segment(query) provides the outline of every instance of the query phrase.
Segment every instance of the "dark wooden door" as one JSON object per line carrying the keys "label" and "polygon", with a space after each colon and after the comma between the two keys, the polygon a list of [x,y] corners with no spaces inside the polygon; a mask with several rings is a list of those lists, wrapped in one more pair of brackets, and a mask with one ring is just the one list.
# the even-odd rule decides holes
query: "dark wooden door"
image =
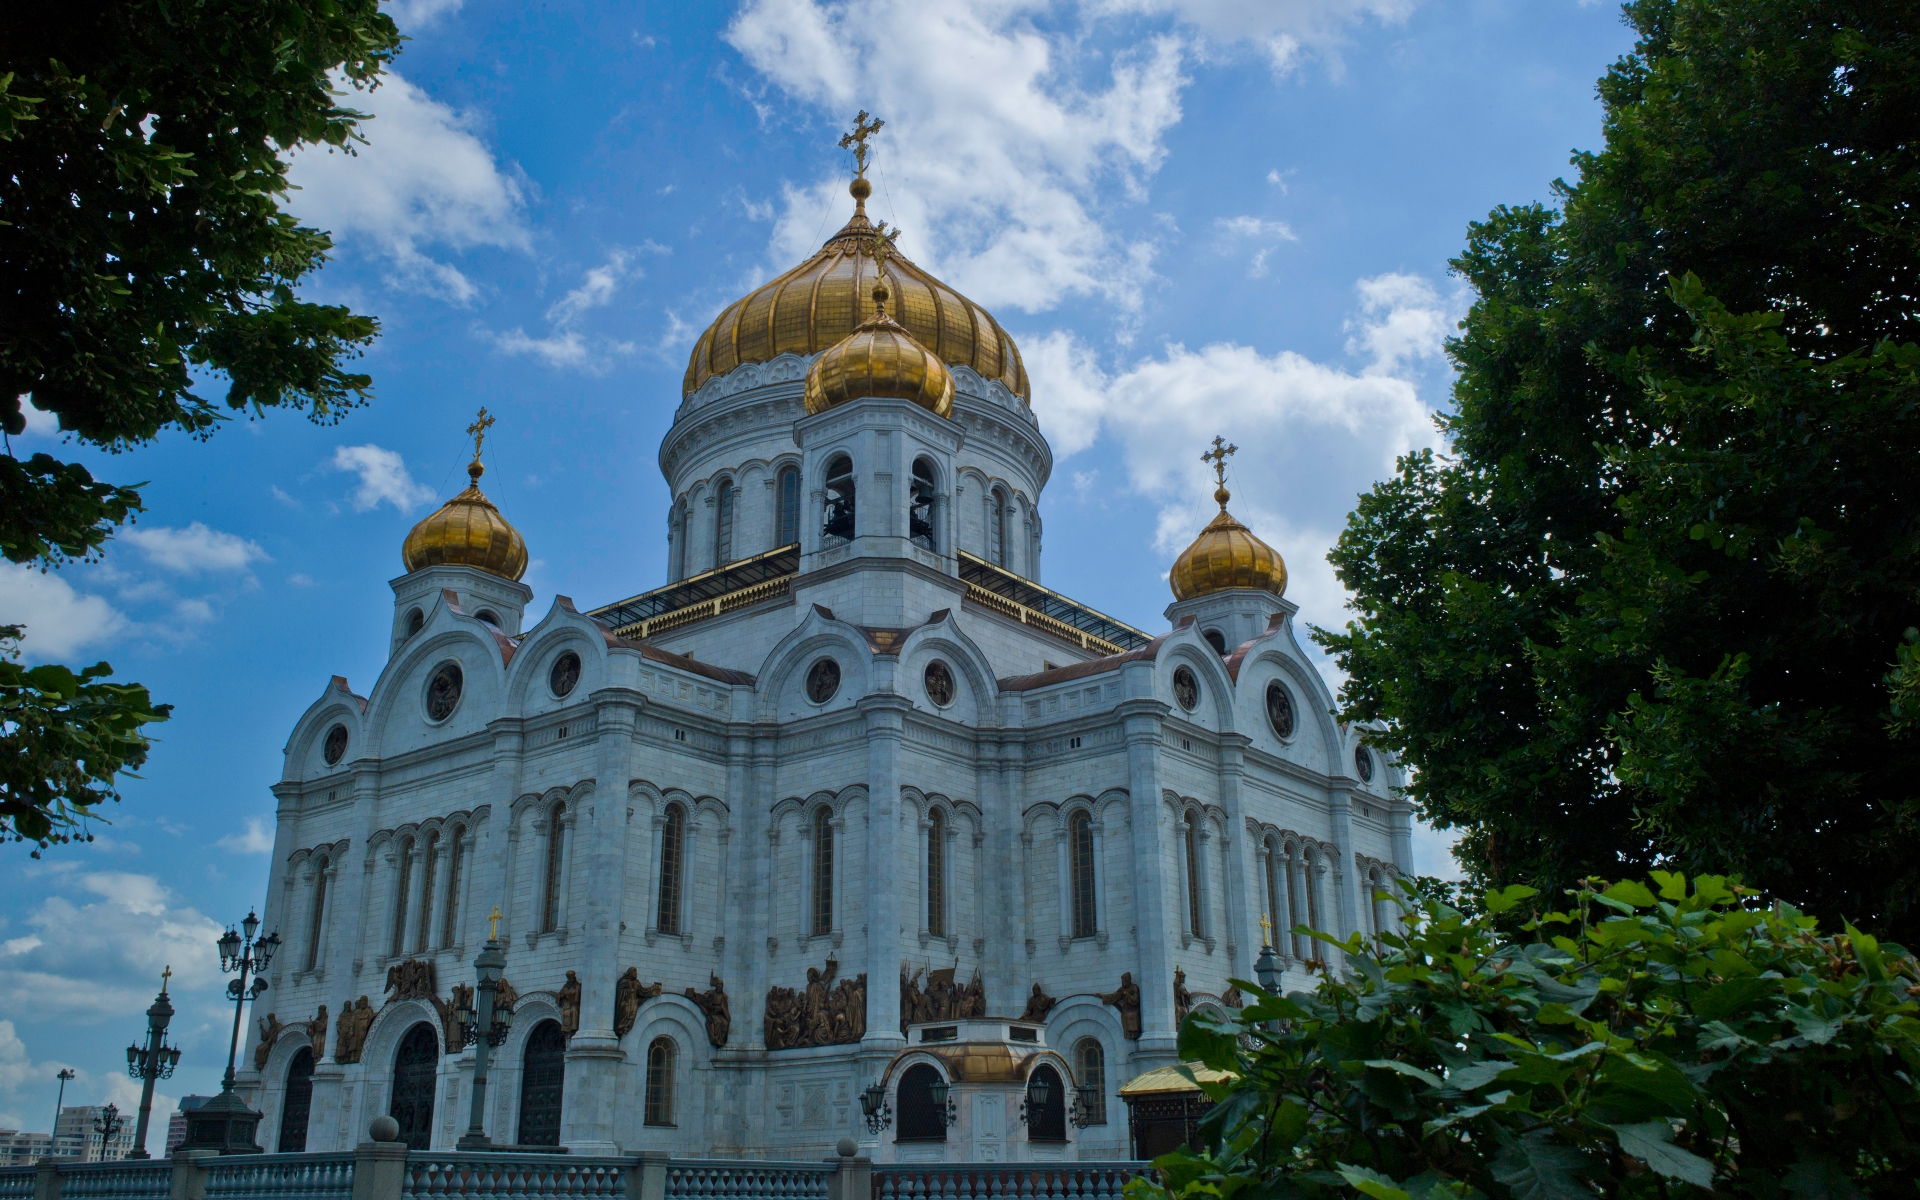
{"label": "dark wooden door", "polygon": [[421,1022],[408,1031],[396,1052],[392,1096],[389,1113],[400,1125],[400,1139],[412,1150],[428,1150],[431,1145],[437,1069],[438,1045],[433,1026]]}
{"label": "dark wooden door", "polygon": [[307,1129],[310,1112],[315,1064],[311,1048],[302,1048],[295,1054],[287,1072],[277,1149],[280,1153],[302,1152],[306,1149]]}
{"label": "dark wooden door", "polygon": [[547,1020],[537,1025],[529,1038],[524,1052],[520,1099],[520,1113],[517,1142],[526,1145],[558,1146],[559,1141],[564,1084],[566,1039],[557,1021]]}

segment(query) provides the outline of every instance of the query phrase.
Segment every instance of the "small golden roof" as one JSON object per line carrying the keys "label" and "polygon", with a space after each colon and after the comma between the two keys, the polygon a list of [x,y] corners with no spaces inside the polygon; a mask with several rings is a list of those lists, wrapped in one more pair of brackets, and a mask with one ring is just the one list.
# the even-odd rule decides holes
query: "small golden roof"
{"label": "small golden roof", "polygon": [[1211,1083],[1232,1082],[1236,1077],[1232,1073],[1210,1069],[1198,1062],[1190,1062],[1150,1070],[1129,1081],[1120,1088],[1119,1094],[1123,1097],[1160,1093],[1202,1091],[1194,1080]]}
{"label": "small golden roof", "polygon": [[1231,495],[1224,485],[1225,459],[1238,449],[1216,436],[1213,450],[1201,456],[1214,465],[1218,484],[1214,497],[1220,506],[1220,512],[1176,560],[1168,579],[1178,602],[1230,589],[1259,589],[1283,596],[1287,582],[1287,572],[1282,557],[1232,516],[1225,507]]}
{"label": "small golden roof", "polygon": [[475,456],[468,468],[471,485],[413,527],[403,543],[403,561],[409,573],[437,565],[469,566],[518,582],[525,573],[529,559],[524,539],[477,486],[485,469],[479,458],[485,432],[494,422],[483,407],[475,423],[466,430],[475,437]]}
{"label": "small golden roof", "polygon": [[953,378],[944,363],[887,314],[885,306],[889,293],[884,281],[876,281],[872,291],[876,313],[813,362],[805,380],[804,403],[809,416],[861,397],[889,397],[909,400],[941,417],[950,417],[953,400]]}

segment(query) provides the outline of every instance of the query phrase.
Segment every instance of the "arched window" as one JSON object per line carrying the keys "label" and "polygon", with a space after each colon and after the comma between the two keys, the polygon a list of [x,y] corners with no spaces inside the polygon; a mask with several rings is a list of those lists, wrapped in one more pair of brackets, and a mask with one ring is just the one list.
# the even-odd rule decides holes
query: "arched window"
{"label": "arched window", "polygon": [[528,1038],[523,1057],[518,1134],[518,1144],[557,1146],[559,1141],[564,1083],[566,1038],[558,1021],[546,1020],[537,1025]]}
{"label": "arched window", "polygon": [[800,473],[797,467],[789,466],[779,472],[777,494],[777,527],[776,546],[791,545],[799,540],[800,483]]}
{"label": "arched window", "polygon": [[327,879],[329,863],[327,857],[321,856],[314,861],[314,878],[306,969],[310,971],[317,969],[324,929],[325,907],[327,899]]}
{"label": "arched window", "polygon": [[681,923],[686,815],[684,808],[678,802],[667,805],[662,827],[657,926],[659,932],[678,936],[681,932]]}
{"label": "arched window", "polygon": [[734,521],[738,491],[732,481],[723,479],[718,483],[715,505],[715,552],[714,565],[718,567],[733,561],[733,543]]}
{"label": "arched window", "polygon": [[295,1054],[287,1070],[277,1149],[282,1153],[296,1153],[305,1151],[313,1087],[314,1057],[311,1047],[302,1047]]}
{"label": "arched window", "polygon": [[1007,566],[1008,500],[1003,488],[995,487],[990,492],[987,499],[988,509],[988,559],[995,565],[1003,567]]}
{"label": "arched window", "polygon": [[937,550],[934,522],[934,500],[935,496],[934,465],[930,459],[922,457],[913,462],[910,489],[909,533],[912,542],[930,551]]}
{"label": "arched window", "polygon": [[1085,1124],[1102,1125],[1107,1123],[1104,1048],[1097,1038],[1087,1037],[1077,1042],[1074,1052],[1074,1063],[1078,1086],[1077,1098],[1083,1106]]}
{"label": "arched window", "polygon": [[1072,937],[1079,938],[1097,936],[1095,895],[1096,871],[1091,815],[1083,809],[1074,813],[1069,822],[1070,893],[1072,908]]}
{"label": "arched window", "polygon": [[812,905],[813,915],[811,930],[813,936],[826,936],[832,932],[833,911],[834,835],[831,810],[824,805],[816,810],[813,821],[813,872]]}
{"label": "arched window", "polygon": [[464,863],[464,841],[465,829],[456,826],[449,833],[449,863],[447,875],[446,897],[442,915],[441,945],[449,947],[457,944],[458,921]]}
{"label": "arched window", "polygon": [[[1053,1066],[1043,1063],[1030,1072],[1027,1088],[1028,1110],[1028,1140],[1032,1142],[1066,1142],[1065,1089]],[[1034,1103],[1034,1088],[1044,1083],[1047,1096],[1045,1103]]]}
{"label": "arched window", "polygon": [[421,909],[415,934],[414,945],[423,950],[431,947],[430,936],[434,915],[433,910],[440,838],[438,831],[427,834],[423,855],[423,880],[421,894]]}
{"label": "arched window", "polygon": [[1200,863],[1199,844],[1200,840],[1196,815],[1189,814],[1184,826],[1184,832],[1190,933],[1196,937],[1204,937],[1201,881],[1199,873]]}
{"label": "arched window", "polygon": [[902,1075],[897,1091],[897,1105],[898,1111],[896,1141],[946,1141],[946,1114],[933,1101],[933,1087],[943,1081],[935,1067],[923,1062],[909,1067]]}
{"label": "arched window", "polygon": [[855,536],[856,489],[850,459],[843,455],[832,460],[827,467],[825,483],[826,503],[822,532],[827,536],[850,540]]}
{"label": "arched window", "polygon": [[547,823],[547,848],[541,917],[541,932],[557,931],[560,919],[561,891],[565,860],[565,801],[555,803],[549,813]]}
{"label": "arched window", "polygon": [[420,632],[424,625],[424,615],[422,611],[416,608],[408,613],[406,636],[410,637]]}
{"label": "arched window", "polygon": [[414,854],[414,839],[407,838],[402,841],[398,862],[390,956],[398,958],[405,952],[406,915],[410,898],[411,878]]}
{"label": "arched window", "polygon": [[930,816],[927,838],[926,858],[926,929],[931,936],[946,937],[944,919],[945,895],[945,851],[946,825],[944,814],[938,809],[934,809]]}
{"label": "arched window", "polygon": [[1227,653],[1227,647],[1223,633],[1216,629],[1207,629],[1203,634],[1204,638],[1216,653],[1224,657]]}
{"label": "arched window", "polygon": [[674,1127],[674,1077],[675,1045],[668,1037],[658,1037],[648,1046],[644,1110],[644,1123],[649,1126]]}
{"label": "arched window", "polygon": [[403,1038],[396,1052],[389,1114],[400,1124],[400,1140],[412,1150],[426,1151],[431,1145],[438,1053],[438,1043],[433,1025],[423,1022],[413,1026]]}

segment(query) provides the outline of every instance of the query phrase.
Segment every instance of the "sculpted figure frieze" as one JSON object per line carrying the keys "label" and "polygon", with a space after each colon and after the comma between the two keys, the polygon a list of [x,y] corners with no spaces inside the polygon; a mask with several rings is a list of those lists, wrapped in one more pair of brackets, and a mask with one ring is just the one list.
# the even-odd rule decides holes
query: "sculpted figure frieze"
{"label": "sculpted figure frieze", "polygon": [[[664,985],[657,981],[650,985],[641,985],[636,967],[629,967],[616,983],[614,1030],[616,1038],[624,1038],[636,1024],[641,1003],[663,994]],[[569,971],[569,979],[573,979],[573,973]],[[577,1024],[577,1002],[576,998],[576,1022]]]}
{"label": "sculpted figure frieze", "polygon": [[823,968],[808,967],[805,990],[774,986],[768,991],[764,1032],[768,1050],[777,1050],[858,1042],[866,1031],[867,974],[832,985],[838,964],[830,957]]}
{"label": "sculpted figure frieze", "polygon": [[582,987],[575,971],[570,969],[566,973],[566,981],[556,994],[557,1005],[560,1011],[560,1021],[562,1032],[570,1038],[579,1028],[580,1011]]}
{"label": "sculpted figure frieze", "polygon": [[1049,1013],[1058,1003],[1057,999],[1047,994],[1039,982],[1035,982],[1021,1019],[1028,1022],[1040,1023],[1045,1022]]}
{"label": "sculpted figure frieze", "polygon": [[434,965],[431,961],[409,959],[388,967],[384,991],[391,994],[385,996],[383,1003],[409,999],[433,999],[437,993]]}
{"label": "sculpted figure frieze", "polygon": [[356,1001],[350,1001],[344,1004],[335,1022],[335,1062],[343,1064],[356,1063],[360,1061],[366,1038],[375,1014],[367,996],[363,995]]}
{"label": "sculpted figure frieze", "polygon": [[969,983],[962,986],[955,981],[957,966],[928,971],[924,990],[918,982],[923,969],[916,969],[911,976],[902,970],[900,1007],[903,1033],[908,1025],[925,1022],[985,1017],[984,985],[977,971]]}
{"label": "sculpted figure frieze", "polygon": [[[710,989],[703,993],[689,986],[684,995],[705,1013],[707,1035],[711,1045],[716,1048],[724,1047],[729,1037],[731,1020],[729,1000],[722,981],[717,975],[710,973]],[[864,1011],[864,995],[861,1005]]]}
{"label": "sculpted figure frieze", "polygon": [[1099,1000],[1118,1009],[1124,1036],[1132,1040],[1138,1040],[1142,1035],[1141,1012],[1141,998],[1138,986],[1132,979],[1131,972],[1122,974],[1121,985],[1112,992],[1099,994]]}
{"label": "sculpted figure frieze", "polygon": [[316,1063],[325,1058],[328,1029],[328,1010],[326,1004],[321,1004],[318,1008],[316,1016],[305,1023],[305,1027],[311,1045],[313,1057]]}
{"label": "sculpted figure frieze", "polygon": [[264,1069],[274,1045],[283,1031],[288,1027],[280,1022],[273,1012],[258,1020],[260,1036],[254,1055],[255,1070]]}

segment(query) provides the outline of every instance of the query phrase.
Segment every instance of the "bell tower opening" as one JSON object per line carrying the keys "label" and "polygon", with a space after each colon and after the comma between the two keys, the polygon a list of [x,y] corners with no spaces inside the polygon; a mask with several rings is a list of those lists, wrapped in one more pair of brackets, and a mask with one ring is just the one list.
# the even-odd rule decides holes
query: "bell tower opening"
{"label": "bell tower opening", "polygon": [[844,455],[835,457],[827,468],[825,480],[826,503],[822,531],[825,536],[851,541],[855,535],[856,489],[851,459]]}

